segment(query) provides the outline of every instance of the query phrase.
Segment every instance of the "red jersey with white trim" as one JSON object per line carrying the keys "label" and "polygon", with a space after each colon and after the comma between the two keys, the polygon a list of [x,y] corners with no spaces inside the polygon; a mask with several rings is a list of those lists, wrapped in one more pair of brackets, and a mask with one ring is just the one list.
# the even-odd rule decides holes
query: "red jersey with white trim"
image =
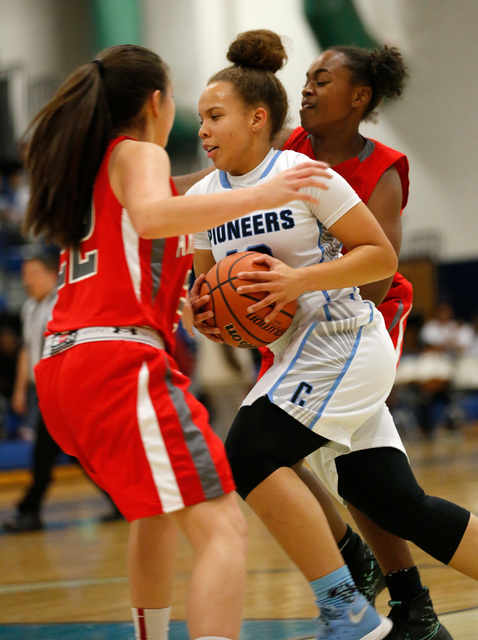
{"label": "red jersey with white trim", "polygon": [[[379,180],[385,171],[393,165],[397,171],[402,184],[402,211],[408,202],[409,184],[408,174],[409,168],[407,157],[402,153],[371,139],[366,139],[366,145],[361,153],[355,157],[332,167],[338,173],[352,186],[363,202],[367,203]],[[296,127],[283,146],[283,150],[290,149],[303,153],[312,159],[316,159],[308,133],[301,127]]]}
{"label": "red jersey with white trim", "polygon": [[[361,153],[355,157],[332,167],[338,173],[350,184],[366,205],[383,173],[392,166],[397,170],[402,184],[402,212],[407,203],[409,191],[408,161],[405,155],[375,140],[367,139],[366,145]],[[411,309],[413,294],[412,284],[397,271],[394,277],[391,287],[382,303],[378,307],[384,317],[389,332],[397,352],[397,362],[401,354],[403,337],[406,320]],[[283,146],[284,150],[288,149],[298,151],[316,160],[308,132],[301,127],[296,127]]]}
{"label": "red jersey with white trim", "polygon": [[[108,173],[108,166],[111,153],[118,143],[127,138],[120,136],[110,143],[95,181],[92,207],[86,223],[83,238],[78,249],[66,249],[61,253],[58,298],[47,331],[54,333],[70,331],[89,326],[146,326],[157,330],[163,338],[170,353],[174,347],[174,336],[187,294],[192,261],[193,243],[192,235],[151,240],[140,238],[133,225],[128,212],[118,201],[111,188]],[[178,195],[172,180],[171,187],[173,195]]]}

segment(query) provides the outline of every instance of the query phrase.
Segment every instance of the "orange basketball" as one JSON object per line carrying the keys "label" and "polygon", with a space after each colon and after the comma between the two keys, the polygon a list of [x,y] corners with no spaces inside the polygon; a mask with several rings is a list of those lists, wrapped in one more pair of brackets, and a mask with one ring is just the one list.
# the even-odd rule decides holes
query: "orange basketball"
{"label": "orange basketball", "polygon": [[237,278],[237,273],[245,271],[259,271],[268,269],[266,265],[252,263],[253,258],[259,256],[257,252],[248,251],[230,254],[213,266],[207,274],[201,289],[201,295],[210,294],[210,300],[201,310],[213,310],[214,316],[208,323],[216,326],[220,329],[222,339],[229,345],[241,348],[251,348],[265,346],[281,337],[289,327],[296,311],[297,305],[296,301],[286,304],[272,321],[268,323],[264,322],[264,318],[270,313],[272,306],[265,307],[254,313],[248,313],[247,308],[266,296],[266,292],[257,292],[250,294],[237,294],[237,288],[242,285],[252,284],[252,281]]}

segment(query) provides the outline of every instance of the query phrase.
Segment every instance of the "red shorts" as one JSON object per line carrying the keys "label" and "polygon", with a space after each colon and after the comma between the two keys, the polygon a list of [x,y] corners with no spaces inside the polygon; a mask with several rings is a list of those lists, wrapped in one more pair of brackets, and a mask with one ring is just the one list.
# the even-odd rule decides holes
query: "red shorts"
{"label": "red shorts", "polygon": [[[378,308],[384,317],[386,327],[394,345],[397,362],[397,367],[401,356],[403,347],[403,338],[408,317],[412,307],[413,297],[413,288],[411,283],[401,274],[397,272],[394,277],[392,284],[385,298]],[[266,347],[261,347],[259,350],[261,354],[261,365],[258,377],[259,380],[274,362],[274,355],[271,350]]]}
{"label": "red shorts", "polygon": [[77,458],[85,470],[97,484],[110,494],[119,509],[129,521],[173,511],[232,492],[235,487],[222,442],[210,427],[207,411],[188,391],[189,379],[179,371],[173,359],[162,350],[152,346],[129,341],[103,341],[76,345],[60,354],[42,359],[35,369],[41,411],[51,435],[65,452]]}

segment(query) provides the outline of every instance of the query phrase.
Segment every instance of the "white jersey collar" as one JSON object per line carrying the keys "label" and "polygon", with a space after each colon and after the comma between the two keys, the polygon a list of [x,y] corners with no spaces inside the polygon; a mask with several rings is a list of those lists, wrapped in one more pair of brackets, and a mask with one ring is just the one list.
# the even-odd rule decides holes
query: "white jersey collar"
{"label": "white jersey collar", "polygon": [[220,181],[223,188],[232,189],[238,187],[246,187],[256,184],[261,179],[267,176],[273,167],[278,158],[282,152],[281,150],[277,150],[272,148],[261,163],[251,171],[241,176],[233,176],[230,174],[223,171],[219,171],[220,177]]}

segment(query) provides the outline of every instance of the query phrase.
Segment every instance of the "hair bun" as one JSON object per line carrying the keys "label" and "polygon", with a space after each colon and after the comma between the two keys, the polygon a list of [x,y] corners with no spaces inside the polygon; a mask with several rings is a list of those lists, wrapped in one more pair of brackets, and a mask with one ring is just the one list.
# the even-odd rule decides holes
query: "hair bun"
{"label": "hair bun", "polygon": [[385,97],[394,99],[400,97],[403,92],[405,81],[408,76],[408,70],[401,54],[398,48],[385,45],[381,50],[376,49],[370,52],[369,61],[371,78],[373,78],[375,87]]}
{"label": "hair bun", "polygon": [[287,55],[281,37],[277,34],[268,30],[262,29],[260,30],[252,30],[239,34],[235,40],[231,43],[227,55],[227,59],[236,66],[256,68],[275,73],[287,62]]}

